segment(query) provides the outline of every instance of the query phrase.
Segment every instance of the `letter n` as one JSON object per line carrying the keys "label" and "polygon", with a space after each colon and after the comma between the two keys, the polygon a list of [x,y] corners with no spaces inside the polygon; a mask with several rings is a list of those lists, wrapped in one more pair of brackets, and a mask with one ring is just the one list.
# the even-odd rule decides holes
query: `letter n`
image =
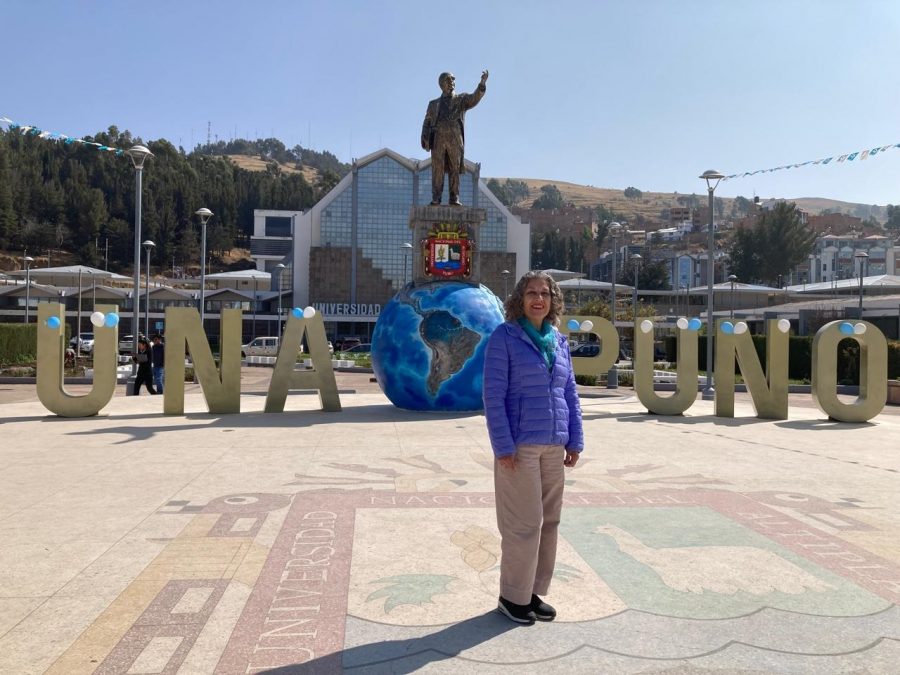
{"label": "letter n", "polygon": [[185,347],[190,351],[196,378],[200,384],[209,412],[219,414],[240,413],[241,342],[241,310],[232,308],[222,310],[220,326],[220,368],[216,367],[207,337],[201,325],[199,312],[195,308],[183,307],[166,307],[166,324],[164,412],[169,415],[180,415],[184,413]]}
{"label": "letter n", "polygon": [[719,417],[734,417],[735,363],[736,359],[759,418],[785,420],[788,416],[788,367],[789,323],[774,319],[766,322],[767,328],[766,351],[766,369],[764,373],[750,333],[726,334],[721,331],[721,319],[716,324],[715,387],[715,415]]}
{"label": "letter n", "polygon": [[[316,312],[312,318],[296,318],[291,313],[285,328],[265,404],[265,412],[283,412],[288,391],[292,389],[314,389],[318,391],[322,411],[341,411],[341,407],[321,312]],[[304,332],[306,333],[313,369],[305,371],[296,371],[295,367]]]}
{"label": "letter n", "polygon": [[[97,414],[114,396],[117,379],[117,327],[95,327],[94,362],[94,374],[91,392],[83,395],[74,395],[67,392],[64,385],[65,323],[61,318],[59,327],[54,330],[45,324],[51,316],[61,317],[62,307],[59,303],[38,303],[37,371],[36,386],[39,400],[49,410],[57,415],[65,417],[89,417]],[[106,313],[118,312],[116,305],[98,305],[94,310]]]}
{"label": "letter n", "polygon": [[[882,332],[870,322],[858,321],[853,323],[854,327],[863,326],[864,332],[844,335],[839,328],[847,321],[833,321],[821,327],[813,339],[812,368],[812,398],[817,407],[831,418],[843,422],[865,422],[879,414],[884,408],[887,397],[887,342]],[[856,401],[848,404],[838,400],[837,393],[838,344],[844,339],[855,339],[860,344],[859,391]]]}

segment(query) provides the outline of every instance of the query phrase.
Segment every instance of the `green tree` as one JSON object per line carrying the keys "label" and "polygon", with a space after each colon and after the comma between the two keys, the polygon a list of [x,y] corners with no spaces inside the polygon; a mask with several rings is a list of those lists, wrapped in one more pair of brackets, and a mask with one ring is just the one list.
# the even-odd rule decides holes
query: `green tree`
{"label": "green tree", "polygon": [[801,222],[800,214],[794,203],[778,202],[772,210],[764,211],[753,227],[741,229],[736,232],[729,250],[732,270],[737,277],[745,281],[775,285],[780,277],[786,276],[790,270],[806,260],[813,247],[817,235]]}
{"label": "green tree", "polygon": [[900,206],[888,205],[887,208],[887,219],[884,228],[895,233],[900,232]]}
{"label": "green tree", "polygon": [[636,200],[641,199],[643,195],[641,190],[633,187],[627,187],[624,191],[624,195],[627,199],[632,200]]}
{"label": "green tree", "polygon": [[[670,290],[671,286],[668,273],[664,262],[660,261],[655,261],[648,264],[645,262],[640,266],[638,276],[638,286],[639,290]],[[625,284],[633,286],[634,281],[635,266],[630,260],[620,275],[620,281]]]}
{"label": "green tree", "polygon": [[550,184],[546,184],[540,188],[541,194],[532,204],[532,208],[546,210],[562,208],[565,204],[563,197],[557,186]]}

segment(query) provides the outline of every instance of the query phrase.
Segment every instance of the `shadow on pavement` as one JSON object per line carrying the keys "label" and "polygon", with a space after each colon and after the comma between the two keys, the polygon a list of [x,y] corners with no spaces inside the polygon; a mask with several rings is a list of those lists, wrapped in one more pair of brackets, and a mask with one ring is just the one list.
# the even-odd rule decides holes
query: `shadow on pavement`
{"label": "shadow on pavement", "polygon": [[419,637],[400,640],[381,641],[349,648],[302,664],[294,664],[264,671],[268,675],[315,675],[336,673],[395,674],[413,673],[433,663],[457,657],[461,652],[488,641],[513,629],[529,627],[516,625],[493,610],[482,615],[451,625],[436,632]]}

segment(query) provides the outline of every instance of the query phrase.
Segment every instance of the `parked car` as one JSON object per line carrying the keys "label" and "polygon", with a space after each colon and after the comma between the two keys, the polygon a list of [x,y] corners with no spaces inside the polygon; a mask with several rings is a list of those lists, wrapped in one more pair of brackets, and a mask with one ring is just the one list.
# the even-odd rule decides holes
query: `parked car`
{"label": "parked car", "polygon": [[349,349],[345,350],[345,353],[350,354],[366,354],[371,352],[371,343],[362,343],[352,347]]}
{"label": "parked car", "polygon": [[361,338],[355,337],[346,337],[338,341],[338,351],[344,352],[349,351],[351,348],[363,343]]}
{"label": "parked car", "polygon": [[83,353],[90,353],[93,351],[94,343],[94,332],[84,332],[79,334],[79,336],[74,336],[70,339],[69,344],[70,348],[74,349],[78,349],[78,345],[80,341],[80,351]]}
{"label": "parked car", "polygon": [[278,355],[279,341],[279,337],[257,337],[241,347],[241,357],[245,358],[249,356],[270,356],[274,357]]}
{"label": "parked car", "polygon": [[[118,350],[120,354],[125,354],[132,353],[134,349],[134,336],[129,334],[121,337],[118,343]],[[143,338],[143,335],[139,335],[139,339]]]}
{"label": "parked car", "polygon": [[596,343],[586,343],[578,346],[570,351],[570,355],[573,357],[596,357],[600,352],[600,345]]}

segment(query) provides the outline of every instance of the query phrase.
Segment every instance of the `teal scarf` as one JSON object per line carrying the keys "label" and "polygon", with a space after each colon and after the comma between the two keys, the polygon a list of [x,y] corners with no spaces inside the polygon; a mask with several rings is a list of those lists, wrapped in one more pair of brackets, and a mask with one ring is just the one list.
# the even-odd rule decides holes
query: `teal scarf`
{"label": "teal scarf", "polygon": [[540,332],[534,327],[530,321],[523,317],[518,320],[519,325],[520,325],[542,355],[549,369],[552,369],[555,361],[557,342],[555,332],[552,325],[546,319],[543,323]]}

